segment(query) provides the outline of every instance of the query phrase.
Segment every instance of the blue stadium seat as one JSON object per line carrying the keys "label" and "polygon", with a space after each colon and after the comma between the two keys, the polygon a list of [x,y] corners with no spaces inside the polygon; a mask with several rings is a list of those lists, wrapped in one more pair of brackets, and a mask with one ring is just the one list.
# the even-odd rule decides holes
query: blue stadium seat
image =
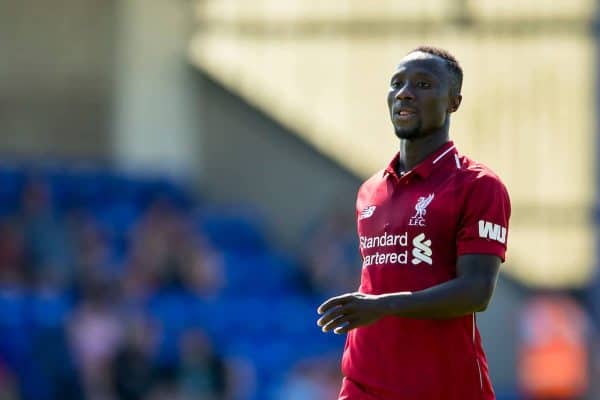
{"label": "blue stadium seat", "polygon": [[14,370],[18,373],[24,372],[30,363],[30,345],[31,341],[30,330],[27,323],[27,306],[28,300],[25,291],[17,288],[3,287],[0,291],[0,357],[6,361],[10,368]]}
{"label": "blue stadium seat", "polygon": [[25,175],[22,169],[14,165],[4,164],[0,166],[0,216],[4,216],[15,213],[19,209],[22,190],[25,179]]}
{"label": "blue stadium seat", "polygon": [[71,300],[63,293],[43,294],[45,293],[33,293],[28,300],[27,308],[29,323],[35,329],[50,329],[62,327],[72,309]]}
{"label": "blue stadium seat", "polygon": [[178,345],[181,335],[186,331],[197,326],[198,321],[194,316],[193,310],[198,308],[199,299],[195,296],[183,290],[177,290],[173,289],[163,291],[153,296],[149,301],[147,305],[147,313],[160,325],[161,331],[161,340],[158,357],[161,364],[166,365],[174,365],[178,359],[179,353]]}
{"label": "blue stadium seat", "polygon": [[205,208],[195,216],[196,226],[202,234],[206,235],[212,244],[220,250],[232,252],[245,253],[261,252],[267,248],[264,221],[259,212],[255,209],[240,205],[239,207],[217,207]]}
{"label": "blue stadium seat", "polygon": [[243,253],[245,252],[224,252],[224,263],[226,276],[227,286],[224,294],[228,296],[253,296],[258,297],[263,296],[271,298],[274,296],[287,296],[299,293],[299,283],[295,273],[295,269],[291,264],[281,257],[275,254],[267,252]]}

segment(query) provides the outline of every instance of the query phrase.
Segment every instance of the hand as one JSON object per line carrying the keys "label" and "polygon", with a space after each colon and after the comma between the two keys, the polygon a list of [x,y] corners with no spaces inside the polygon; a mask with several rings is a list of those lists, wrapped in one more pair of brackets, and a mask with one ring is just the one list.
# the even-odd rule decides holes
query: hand
{"label": "hand", "polygon": [[381,297],[376,295],[372,295],[355,292],[331,298],[321,304],[317,310],[319,314],[324,314],[317,322],[318,326],[322,327],[323,332],[327,332],[331,330],[336,334],[341,334],[346,333],[352,329],[370,324],[384,316],[383,308],[381,304]]}

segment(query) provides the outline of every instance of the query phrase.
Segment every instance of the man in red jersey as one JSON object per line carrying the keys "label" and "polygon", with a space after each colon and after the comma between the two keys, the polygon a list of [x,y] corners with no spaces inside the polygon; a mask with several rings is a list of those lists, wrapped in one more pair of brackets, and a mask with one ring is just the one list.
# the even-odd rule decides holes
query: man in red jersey
{"label": "man in red jersey", "polygon": [[487,308],[494,290],[500,264],[504,261],[510,212],[510,200],[505,186],[491,170],[459,153],[449,137],[450,114],[459,108],[461,101],[462,70],[455,58],[444,50],[431,47],[419,47],[404,57],[392,75],[387,99],[392,122],[400,144],[400,151],[385,169],[376,173],[360,187],[357,198],[357,227],[363,264],[359,291],[332,298],[324,302],[317,311],[322,315],[317,324],[326,332],[348,333],[342,361],[343,382],[339,400],[490,400],[495,398],[474,314]]}

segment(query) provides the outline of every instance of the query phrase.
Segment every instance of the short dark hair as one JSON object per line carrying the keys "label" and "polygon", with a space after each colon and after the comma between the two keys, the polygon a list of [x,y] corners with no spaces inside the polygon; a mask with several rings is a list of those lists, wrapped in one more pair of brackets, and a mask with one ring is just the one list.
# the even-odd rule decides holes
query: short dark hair
{"label": "short dark hair", "polygon": [[427,53],[441,58],[446,61],[446,66],[452,78],[453,84],[458,93],[460,93],[462,85],[463,76],[463,72],[462,68],[455,57],[449,52],[441,48],[430,46],[420,46],[407,53],[420,52]]}

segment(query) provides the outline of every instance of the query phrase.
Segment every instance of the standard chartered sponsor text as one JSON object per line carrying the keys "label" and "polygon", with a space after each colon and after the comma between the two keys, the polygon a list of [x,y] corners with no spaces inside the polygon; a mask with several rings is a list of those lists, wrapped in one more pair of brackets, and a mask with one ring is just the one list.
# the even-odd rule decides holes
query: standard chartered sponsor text
{"label": "standard chartered sponsor text", "polygon": [[379,236],[360,236],[360,247],[364,249],[368,249],[377,247],[394,246],[400,245],[406,247],[408,243],[408,236],[407,232],[400,235],[396,235],[385,233]]}
{"label": "standard chartered sponsor text", "polygon": [[408,256],[408,249],[407,251],[396,253],[397,252],[389,253],[383,253],[377,252],[372,255],[365,256],[363,260],[363,267],[367,267],[371,265],[392,264],[407,264]]}
{"label": "standard chartered sponsor text", "polygon": [[[400,234],[390,234],[386,233],[376,236],[359,236],[359,243],[363,257],[363,268],[373,265],[394,264],[401,264],[405,265],[409,263],[409,251],[408,247],[409,241],[407,232]],[[375,253],[366,255],[364,250],[377,249]],[[393,250],[387,251],[386,247],[393,247]],[[407,249],[399,251],[398,247],[403,247]],[[429,247],[431,241],[424,243]],[[417,264],[421,261],[416,262],[413,259],[413,264]],[[422,234],[418,238],[425,238]],[[430,260],[425,262],[431,265]],[[417,239],[416,236],[412,244],[415,245],[414,241]],[[421,246],[424,244],[419,241]]]}

